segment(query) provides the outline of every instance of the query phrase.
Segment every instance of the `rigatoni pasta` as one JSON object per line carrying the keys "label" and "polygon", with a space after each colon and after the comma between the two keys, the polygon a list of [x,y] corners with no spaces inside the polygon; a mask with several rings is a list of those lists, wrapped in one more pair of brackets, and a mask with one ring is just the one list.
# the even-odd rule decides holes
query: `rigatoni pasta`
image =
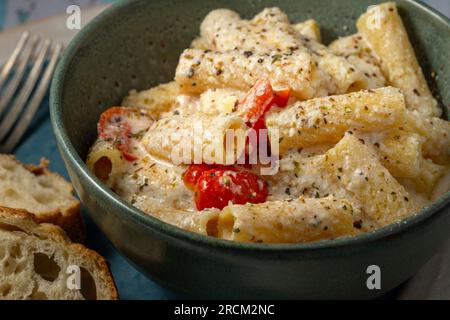
{"label": "rigatoni pasta", "polygon": [[336,146],[328,151],[325,156],[325,167],[327,171],[336,182],[340,184],[349,192],[351,192],[362,208],[362,217],[358,224],[365,230],[368,230],[386,225],[405,218],[420,209],[414,200],[400,184],[368,149],[368,148],[349,132]]}
{"label": "rigatoni pasta", "polygon": [[354,35],[340,38],[332,42],[329,47],[333,52],[339,56],[344,57],[348,62],[352,64],[355,70],[358,70],[363,73],[367,82],[367,88],[378,88],[386,86],[386,80],[381,70],[381,65],[380,61],[373,52],[368,44],[359,33]]}
{"label": "rigatoni pasta", "polygon": [[372,145],[382,163],[390,172],[394,177],[403,178],[415,178],[421,173],[421,165],[423,160],[422,149],[424,140],[419,134],[404,132],[404,130],[393,130],[385,133],[382,133],[380,138],[372,136]]}
{"label": "rigatoni pasta", "polygon": [[445,171],[444,167],[434,163],[431,160],[424,157],[423,152],[425,138],[419,134],[405,130],[396,129],[374,134],[368,133],[364,134],[356,133],[355,136],[375,154],[383,166],[397,179],[408,179],[415,188],[428,195],[432,192],[438,181]]}
{"label": "rigatoni pasta", "polygon": [[321,34],[320,27],[317,21],[313,19],[308,19],[308,20],[294,24],[293,23],[293,28],[300,34],[313,40],[320,43],[321,41]]}
{"label": "rigatoni pasta", "polygon": [[266,124],[269,130],[279,131],[279,148],[281,153],[290,148],[302,148],[325,142],[337,142],[344,134],[348,130],[353,128],[365,132],[378,131],[401,126],[405,116],[405,105],[403,96],[397,88],[387,87],[369,91],[363,91],[342,95],[318,98],[296,103],[289,108],[277,112],[269,113],[266,117]]}
{"label": "rigatoni pasta", "polygon": [[[202,38],[206,41],[209,47],[216,51],[227,52],[239,50],[249,56],[254,54],[258,57],[257,61],[264,63],[264,58],[261,53],[269,54],[272,59],[284,60],[279,69],[286,70],[295,65],[299,74],[301,70],[307,71],[304,66],[299,66],[294,62],[299,60],[298,55],[309,57],[317,66],[317,72],[324,81],[319,87],[320,91],[313,95],[335,94],[377,87],[370,86],[366,76],[348,61],[317,41],[317,36],[309,37],[304,35],[289,24],[287,16],[277,8],[272,8],[264,10],[250,21],[241,19],[237,13],[227,9],[213,10],[204,20],[201,27]],[[312,28],[315,33],[319,33],[317,23],[313,20],[304,23],[303,28]],[[253,75],[256,71],[251,66],[240,71],[241,74]],[[300,99],[304,99],[305,95],[297,92],[295,83],[291,83],[295,93]],[[250,64],[237,60],[245,66]],[[204,68],[199,68],[198,72],[203,73]],[[197,69],[194,63],[191,70]],[[258,74],[265,76],[262,72]],[[267,68],[272,67],[268,64]]]}
{"label": "rigatoni pasta", "polygon": [[415,188],[419,193],[423,193],[427,198],[433,195],[433,191],[437,186],[439,182],[443,177],[449,170],[449,168],[435,163],[429,159],[421,159],[420,172],[414,179],[411,179],[413,184]]}
{"label": "rigatoni pasta", "polygon": [[348,60],[336,54],[329,48],[321,44],[304,37],[300,36],[305,45],[311,52],[317,63],[319,68],[329,75],[335,84],[335,88],[329,87],[328,92],[330,94],[334,94],[358,91],[365,89],[377,88],[380,86],[375,85],[371,86],[368,78],[361,70],[357,68]]}
{"label": "rigatoni pasta", "polygon": [[[142,139],[142,143],[149,154],[158,159],[175,162],[173,164],[199,163],[218,164],[234,164],[245,148],[245,141],[247,128],[242,118],[232,115],[213,117],[198,115],[193,115],[189,117],[173,116],[164,118],[158,121],[150,128]],[[235,152],[226,154],[226,149],[230,144]],[[213,122],[214,126],[210,126]]]}
{"label": "rigatoni pasta", "polygon": [[215,50],[225,52],[238,49],[245,50],[252,50],[257,52],[261,52],[268,48],[281,52],[291,50],[299,46],[299,42],[294,29],[290,24],[287,15],[278,8],[266,8],[258,14],[250,21],[242,19],[239,14],[231,10],[225,9],[214,10],[207,15],[201,25],[200,29],[202,38]]}
{"label": "rigatoni pasta", "polygon": [[331,239],[358,233],[357,229],[353,228],[353,222],[358,213],[348,200],[329,197],[319,199],[302,197],[297,199],[281,201],[269,201],[261,204],[233,205],[225,207],[219,216],[217,227],[219,237],[229,240],[248,242],[283,243],[307,242],[325,239]]}
{"label": "rigatoni pasta", "polygon": [[325,95],[328,91],[310,54],[298,48],[289,55],[282,55],[276,50],[261,54],[245,51],[221,52],[193,49],[187,49],[182,53],[176,72],[175,79],[183,92],[194,94],[201,93],[211,88],[230,88],[248,91],[259,78],[270,78],[275,87],[291,87],[295,96],[302,100],[311,98],[317,95]]}
{"label": "rigatoni pasta", "polygon": [[129,96],[125,97],[121,105],[131,108],[136,108],[145,109],[149,111],[153,117],[159,117],[162,113],[170,111],[176,104],[176,100],[180,93],[179,85],[175,82],[170,82],[170,83],[158,85],[158,86],[146,91],[138,92],[134,90],[130,92]]}
{"label": "rigatoni pasta", "polygon": [[121,172],[121,167],[123,162],[121,153],[119,149],[110,141],[102,140],[98,140],[92,147],[89,154],[86,162],[89,169],[101,180],[110,187],[113,186],[117,178]]}
{"label": "rigatoni pasta", "polygon": [[421,113],[427,116],[440,116],[441,112],[436,100],[432,96],[420,67],[404,26],[394,2],[388,2],[380,5],[371,7],[358,19],[357,26],[359,31],[380,59],[382,70],[389,82],[389,84],[399,88],[404,92],[408,107]]}
{"label": "rigatoni pasta", "polygon": [[120,106],[107,109],[99,118],[98,137],[87,156],[87,165],[96,176],[125,200],[144,212],[185,230],[226,240],[256,243],[300,243],[352,236],[398,222],[415,214],[449,189],[450,163],[450,122],[439,118],[440,110],[427,85],[400,17],[393,2],[371,7],[358,21],[358,33],[335,40],[328,47],[321,43],[320,25],[313,19],[293,24],[280,8],[266,8],[250,19],[243,19],[238,13],[228,9],[218,9],[210,12],[201,24],[200,34],[181,55],[173,81],[141,92],[131,91]]}
{"label": "rigatoni pasta", "polygon": [[416,132],[423,136],[425,139],[423,146],[423,152],[426,157],[432,159],[435,163],[446,165],[450,164],[450,122],[436,117],[424,117],[419,111],[408,111],[406,114],[405,127],[409,130]]}

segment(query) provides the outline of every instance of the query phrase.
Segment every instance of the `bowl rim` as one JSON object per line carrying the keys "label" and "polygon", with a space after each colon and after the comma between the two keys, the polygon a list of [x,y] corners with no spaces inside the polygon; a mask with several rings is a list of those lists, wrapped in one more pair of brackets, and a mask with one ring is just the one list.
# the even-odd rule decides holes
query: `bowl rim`
{"label": "bowl rim", "polygon": [[[271,253],[290,252],[319,251],[317,249],[327,249],[367,244],[380,239],[390,237],[409,230],[438,213],[444,208],[450,204],[450,191],[446,192],[437,200],[417,213],[403,220],[372,231],[353,236],[302,243],[283,243],[279,244],[263,243],[247,243],[220,239],[188,231],[167,223],[134,207],[112,191],[95,176],[90,171],[75,149],[68,136],[63,120],[61,101],[66,72],[81,45],[105,18],[113,16],[133,2],[122,0],[107,8],[82,29],[78,33],[65,50],[55,71],[50,90],[50,111],[52,126],[61,154],[73,166],[73,170],[80,176],[80,180],[85,180],[87,184],[91,185],[95,197],[102,197],[118,209],[115,214],[119,215],[123,214],[127,215],[137,223],[143,225],[146,229],[150,228],[164,235],[193,244],[199,244],[219,249],[252,252],[267,252]],[[434,19],[447,26],[450,32],[450,19],[427,5],[413,0],[403,0],[429,15]]]}

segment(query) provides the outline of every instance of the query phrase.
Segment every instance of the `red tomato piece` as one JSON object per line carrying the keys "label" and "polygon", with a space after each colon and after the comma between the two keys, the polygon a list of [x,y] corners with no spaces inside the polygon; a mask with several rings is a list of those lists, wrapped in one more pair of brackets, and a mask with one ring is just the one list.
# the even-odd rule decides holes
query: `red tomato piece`
{"label": "red tomato piece", "polygon": [[274,96],[273,90],[269,80],[265,79],[259,79],[256,83],[249,91],[247,94],[239,104],[238,107],[238,115],[242,117],[246,122],[253,124],[267,111],[271,104]]}
{"label": "red tomato piece", "polygon": [[[253,156],[256,156],[258,153],[258,147],[260,144],[259,130],[263,129],[267,129],[265,124],[264,115],[263,115],[253,124],[252,129],[255,130],[256,134],[256,141],[251,140],[249,136],[246,141],[245,158],[245,162],[244,166],[246,166],[246,168],[251,168],[250,159],[250,153],[253,153]],[[268,142],[268,138],[266,142],[267,144]]]}
{"label": "red tomato piece", "polygon": [[268,190],[267,183],[255,174],[244,170],[240,171],[219,169],[214,169],[203,172],[197,182],[195,190],[195,202],[198,210],[202,210],[208,208],[214,208],[223,209],[230,202],[235,204],[256,203],[260,203],[265,202],[268,194]]}
{"label": "red tomato piece", "polygon": [[253,124],[252,128],[257,131],[261,129],[266,129],[265,120],[263,115],[262,117],[261,117]]}
{"label": "red tomato piece", "polygon": [[125,120],[131,109],[124,107],[111,107],[102,113],[99,120],[97,128],[98,130],[99,137],[105,139],[109,138],[113,138],[120,132],[121,126],[125,125]]}
{"label": "red tomato piece", "polygon": [[234,170],[238,170],[238,168],[234,166],[228,166],[213,164],[191,164],[185,172],[184,171],[183,177],[183,181],[187,188],[194,190],[197,183],[199,179],[203,172],[208,171],[213,169]]}
{"label": "red tomato piece", "polygon": [[274,91],[268,79],[259,79],[239,104],[238,107],[238,114],[251,126],[263,117],[270,109],[274,105],[280,107],[284,107],[287,105],[291,92],[290,88]]}
{"label": "red tomato piece", "polygon": [[134,111],[130,108],[122,107],[112,107],[103,112],[98,123],[98,132],[99,138],[104,139],[112,139],[122,153],[125,159],[129,161],[133,161],[137,159],[137,157],[131,153],[130,149],[131,139],[131,126],[128,120],[129,114]]}
{"label": "red tomato piece", "polygon": [[285,89],[274,91],[274,97],[272,103],[277,106],[281,108],[285,107],[287,104],[290,97],[291,91],[290,87]]}

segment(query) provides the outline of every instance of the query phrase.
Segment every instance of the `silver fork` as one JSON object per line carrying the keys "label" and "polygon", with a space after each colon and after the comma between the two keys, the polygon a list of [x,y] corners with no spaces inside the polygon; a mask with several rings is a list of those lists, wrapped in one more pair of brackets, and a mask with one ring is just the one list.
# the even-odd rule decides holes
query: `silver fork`
{"label": "silver fork", "polygon": [[[17,145],[29,126],[34,116],[46,93],[52,77],[53,72],[63,48],[59,43],[53,44],[49,39],[43,40],[36,36],[31,37],[29,32],[22,33],[22,35],[16,47],[11,55],[2,68],[0,74],[0,153],[10,153]],[[27,76],[24,76],[29,64],[31,65],[31,69]],[[44,70],[46,60],[48,62]]]}

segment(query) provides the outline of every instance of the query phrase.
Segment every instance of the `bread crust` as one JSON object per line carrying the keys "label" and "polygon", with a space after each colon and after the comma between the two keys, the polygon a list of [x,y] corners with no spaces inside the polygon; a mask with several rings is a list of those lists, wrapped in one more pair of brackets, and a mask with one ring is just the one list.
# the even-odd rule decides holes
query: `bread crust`
{"label": "bread crust", "polygon": [[[38,214],[32,212],[39,223],[48,223],[55,224],[64,229],[72,241],[83,243],[85,242],[85,227],[80,212],[80,202],[73,196],[73,200],[67,205],[48,212],[41,212]],[[14,157],[16,156],[10,155],[0,154],[0,161],[5,160],[13,161],[36,176],[46,175],[64,184],[70,193],[73,194],[73,186],[58,174],[48,170],[49,160],[42,158],[39,165],[29,164],[23,164]]]}
{"label": "bread crust", "polygon": [[47,223],[40,223],[34,214],[22,209],[14,209],[0,206],[0,229],[4,229],[8,231],[15,232],[19,231],[25,233],[31,237],[36,237],[38,241],[44,239],[48,239],[61,245],[69,254],[82,256],[83,260],[95,266],[96,274],[104,287],[108,292],[107,297],[100,297],[100,299],[106,299],[115,300],[119,299],[118,292],[108,264],[104,258],[99,254],[81,244],[72,242],[63,229],[55,225]]}

